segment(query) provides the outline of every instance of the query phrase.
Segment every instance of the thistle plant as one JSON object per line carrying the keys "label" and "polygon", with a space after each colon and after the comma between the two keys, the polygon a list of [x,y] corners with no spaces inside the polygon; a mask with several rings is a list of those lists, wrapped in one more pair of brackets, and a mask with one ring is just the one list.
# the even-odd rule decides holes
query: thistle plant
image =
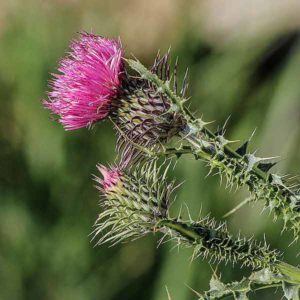
{"label": "thistle plant", "polygon": [[[269,286],[273,281],[295,285],[300,285],[299,270],[281,261],[281,256],[278,251],[271,250],[266,242],[260,243],[240,237],[233,238],[225,225],[208,218],[196,220],[182,220],[180,216],[170,217],[171,195],[175,187],[173,182],[166,184],[167,169],[161,176],[156,158],[191,154],[208,165],[210,175],[214,169],[227,182],[226,186],[239,188],[246,185],[250,193],[249,201],[264,200],[264,207],[274,212],[274,218],[281,217],[284,222],[284,229],[291,229],[294,235],[294,242],[298,239],[300,231],[300,193],[297,183],[291,183],[287,177],[271,173],[271,168],[276,164],[269,158],[259,158],[248,150],[249,140],[235,150],[231,147],[232,142],[226,138],[224,128],[214,133],[208,127],[210,123],[199,118],[186,107],[187,100],[186,93],[188,85],[186,73],[180,88],[177,78],[177,61],[171,66],[169,52],[162,56],[158,54],[152,67],[148,69],[136,59],[126,59],[120,40],[109,39],[88,33],[82,33],[79,37],[71,42],[70,50],[60,62],[58,68],[59,74],[53,74],[47,99],[43,103],[67,130],[74,130],[86,127],[91,128],[99,121],[110,120],[116,130],[118,138],[116,147],[119,159],[118,167],[110,168],[97,165],[104,178],[94,177],[104,196],[102,203],[103,209],[96,223],[95,236],[101,235],[97,244],[110,243],[114,245],[120,242],[138,238],[150,232],[157,233],[176,241],[180,245],[194,248],[194,257],[201,256],[217,262],[240,263],[253,269],[267,270],[272,276],[261,284]],[[257,283],[252,277],[247,282],[250,288]],[[233,285],[226,285],[227,290],[233,290]]]}
{"label": "thistle plant", "polygon": [[[180,143],[173,153],[181,153],[183,146],[187,146],[184,152],[193,154],[196,158],[200,158],[208,164],[210,171],[217,169],[221,177],[225,177],[227,181],[227,186],[247,186],[252,200],[261,200],[265,201],[265,206],[275,213],[275,217],[280,216],[284,222],[284,229],[293,229],[295,239],[298,239],[300,224],[300,193],[296,186],[288,185],[285,177],[269,173],[270,168],[275,164],[265,159],[259,158],[247,151],[248,141],[235,151],[229,146],[231,142],[224,137],[224,131],[220,131],[214,134],[207,128],[208,122],[204,122],[201,118],[197,118],[185,107],[186,99],[187,82],[185,77],[181,90],[178,94],[176,74],[177,64],[172,75],[169,60],[169,52],[162,57],[158,56],[150,70],[144,67],[139,61],[123,58],[123,52],[120,42],[85,33],[83,33],[78,41],[72,41],[71,50],[60,63],[59,70],[61,74],[55,75],[51,85],[52,90],[49,94],[49,99],[44,102],[46,107],[58,116],[59,121],[68,129],[77,129],[85,126],[89,127],[98,121],[108,118],[112,120],[119,134],[118,149],[121,154],[121,163],[125,166],[150,153],[154,155],[166,152],[167,143],[175,136],[180,137]],[[137,74],[129,75],[125,67],[126,62]]]}
{"label": "thistle plant", "polygon": [[[78,40],[73,40],[70,46],[71,50],[61,61],[58,68],[59,74],[54,74],[54,79],[49,83],[52,91],[48,93],[49,99],[44,101],[45,107],[58,117],[59,122],[63,124],[66,130],[73,130],[85,127],[90,127],[97,122],[109,118],[114,122],[116,127],[122,131],[118,144],[119,149],[123,149],[122,160],[125,166],[137,156],[135,148],[124,144],[123,135],[132,142],[147,147],[153,147],[167,142],[173,136],[179,132],[183,125],[182,115],[171,109],[172,104],[165,93],[158,92],[156,87],[149,81],[141,78],[136,78],[128,75],[125,66],[125,61],[122,55],[123,51],[120,42],[103,38],[92,34],[82,33]],[[157,71],[159,63],[153,66],[153,71]]]}

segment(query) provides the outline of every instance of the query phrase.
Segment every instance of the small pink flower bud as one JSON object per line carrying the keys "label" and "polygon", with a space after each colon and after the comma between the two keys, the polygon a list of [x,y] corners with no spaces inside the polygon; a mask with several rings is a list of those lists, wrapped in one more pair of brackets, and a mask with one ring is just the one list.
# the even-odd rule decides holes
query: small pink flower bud
{"label": "small pink flower bud", "polygon": [[133,168],[129,171],[121,168],[122,167],[107,168],[101,165],[96,166],[104,178],[102,179],[95,176],[94,180],[98,183],[97,187],[101,192],[101,204],[102,210],[96,222],[94,232],[95,236],[101,234],[98,244],[109,242],[113,244],[123,241],[141,237],[149,232],[152,232],[159,221],[168,217],[168,210],[170,203],[170,197],[174,187],[173,183],[166,184],[166,174],[160,174],[160,168],[156,168],[156,163],[152,162]]}
{"label": "small pink flower bud", "polygon": [[112,168],[110,169],[104,166],[99,164],[98,166],[97,164],[97,169],[99,170],[103,177],[103,179],[96,177],[96,182],[100,183],[101,186],[104,192],[109,192],[112,188],[118,184],[122,175],[122,172],[117,168]]}

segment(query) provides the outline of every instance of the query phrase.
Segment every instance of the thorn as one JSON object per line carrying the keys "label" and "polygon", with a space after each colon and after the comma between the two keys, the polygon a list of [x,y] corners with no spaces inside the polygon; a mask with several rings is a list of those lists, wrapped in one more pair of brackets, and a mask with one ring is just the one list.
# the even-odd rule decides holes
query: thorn
{"label": "thorn", "polygon": [[187,98],[183,98],[181,102],[183,104],[184,104],[190,100]]}
{"label": "thorn", "polygon": [[240,203],[235,207],[224,215],[223,218],[227,218],[228,217],[234,213],[245,205],[253,201],[253,199],[249,197],[250,198],[246,198],[243,202]]}
{"label": "thorn", "polygon": [[213,134],[216,136],[222,136],[223,134],[223,128],[218,128],[218,130]]}
{"label": "thorn", "polygon": [[168,300],[172,300],[172,299],[167,286],[165,285],[166,292],[168,297]]}
{"label": "thorn", "polygon": [[173,71],[174,76],[173,81],[173,89],[175,93],[176,95],[178,90],[177,81],[177,73],[178,61],[178,57],[176,57],[175,63]]}
{"label": "thorn", "polygon": [[224,133],[225,133],[227,124],[228,124],[231,117],[231,116],[230,114],[224,123],[223,128],[222,128]]}
{"label": "thorn", "polygon": [[267,163],[260,163],[257,165],[257,169],[258,168],[264,172],[266,173],[273,167],[278,163],[276,162],[271,162]]}
{"label": "thorn", "polygon": [[256,132],[257,128],[255,128],[252,133],[249,139],[250,142],[254,136]]}
{"label": "thorn", "polygon": [[201,299],[202,295],[201,294],[189,286],[185,283],[185,286],[197,295],[197,297],[200,297]]}
{"label": "thorn", "polygon": [[248,147],[249,141],[247,141],[241,145],[236,151],[236,153],[237,153],[242,156],[243,156],[247,153],[247,149]]}

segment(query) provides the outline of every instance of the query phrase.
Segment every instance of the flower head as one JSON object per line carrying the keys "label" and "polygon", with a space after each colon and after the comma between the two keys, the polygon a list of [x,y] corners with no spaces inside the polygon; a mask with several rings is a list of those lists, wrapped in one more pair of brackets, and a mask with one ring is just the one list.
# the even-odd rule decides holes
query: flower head
{"label": "flower head", "polygon": [[[98,166],[99,171],[102,173],[103,179],[95,177],[95,181],[101,185],[97,188],[102,191],[103,197],[101,203],[103,210],[100,214],[96,222],[95,237],[99,234],[104,234],[97,243],[99,244],[108,242],[115,243],[141,237],[147,233],[153,231],[157,222],[167,216],[170,199],[170,195],[174,187],[172,183],[165,185],[165,178],[166,174],[160,175],[159,169],[153,161],[149,163],[136,167],[130,172],[126,171],[122,171],[118,168],[107,168],[103,166]],[[103,233],[109,229],[110,233]]]}
{"label": "flower head", "polygon": [[58,68],[59,74],[53,74],[54,78],[51,82],[52,91],[49,92],[49,100],[44,101],[45,107],[49,109],[55,114],[59,115],[59,122],[62,123],[66,130],[73,130],[89,126],[107,117],[113,105],[113,100],[117,95],[122,83],[122,74],[124,70],[124,65],[122,59],[122,50],[120,42],[95,35],[87,33],[81,33],[79,40],[73,40],[70,46],[71,50],[60,62]]}

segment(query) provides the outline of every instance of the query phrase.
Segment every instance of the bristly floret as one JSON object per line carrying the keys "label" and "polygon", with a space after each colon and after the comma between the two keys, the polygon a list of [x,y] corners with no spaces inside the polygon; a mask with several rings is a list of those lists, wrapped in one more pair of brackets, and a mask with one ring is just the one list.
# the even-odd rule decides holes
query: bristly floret
{"label": "bristly floret", "polygon": [[122,59],[123,51],[120,42],[115,40],[105,38],[85,32],[80,34],[79,39],[73,40],[70,46],[71,50],[67,54],[60,62],[58,68],[59,74],[54,74],[50,86],[52,90],[48,93],[49,99],[44,101],[44,106],[57,115],[60,123],[62,123],[66,130],[73,130],[85,127],[89,127],[96,122],[105,118],[109,115],[114,99],[119,92],[122,80],[122,75],[124,71],[124,64]]}

